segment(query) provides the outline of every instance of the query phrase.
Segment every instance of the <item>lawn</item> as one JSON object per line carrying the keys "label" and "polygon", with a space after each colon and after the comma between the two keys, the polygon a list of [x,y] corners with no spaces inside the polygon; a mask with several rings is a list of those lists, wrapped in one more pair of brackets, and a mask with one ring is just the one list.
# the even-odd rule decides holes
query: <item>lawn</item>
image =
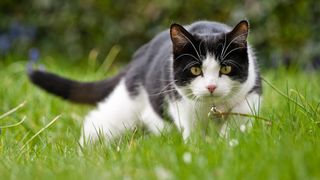
{"label": "lawn", "polygon": [[[264,82],[264,99],[260,116],[272,121],[272,125],[267,125],[262,119],[257,119],[253,129],[248,133],[244,133],[237,129],[232,132],[230,139],[219,138],[214,124],[210,123],[205,133],[199,128],[192,136],[189,142],[185,144],[178,133],[174,128],[160,136],[155,136],[139,129],[131,132],[109,144],[100,143],[80,149],[78,143],[84,115],[93,107],[72,104],[43,92],[29,83],[25,73],[25,65],[26,61],[9,59],[0,61],[0,116],[25,101],[24,106],[0,120],[0,126],[14,124],[26,117],[24,123],[8,128],[3,128],[0,137],[0,179],[320,179],[320,111],[319,107],[320,99],[320,74],[316,72],[310,72],[293,69],[273,69],[263,70],[263,77],[271,83],[273,87]],[[121,66],[116,64],[106,72],[101,68],[97,67],[94,62],[78,64],[48,57],[41,60],[48,70],[79,80],[96,80],[115,73]],[[52,121],[57,115],[61,115],[56,121]]]}

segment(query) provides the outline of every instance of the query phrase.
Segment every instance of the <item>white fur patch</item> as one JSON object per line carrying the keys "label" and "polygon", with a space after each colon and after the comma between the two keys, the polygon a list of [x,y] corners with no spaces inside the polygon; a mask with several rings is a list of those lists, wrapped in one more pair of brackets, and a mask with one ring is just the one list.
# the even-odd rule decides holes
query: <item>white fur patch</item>
{"label": "white fur patch", "polygon": [[[83,138],[87,141],[93,141],[97,140],[99,135],[103,137],[107,137],[109,139],[118,136],[126,130],[131,129],[137,124],[138,120],[138,115],[137,113],[141,107],[137,106],[136,100],[131,99],[126,88],[123,79],[117,86],[107,99],[100,103],[98,105],[97,109],[92,111],[86,116],[83,129],[83,134],[81,138]],[[83,144],[83,140],[80,140],[80,143]]]}
{"label": "white fur patch", "polygon": [[149,101],[147,93],[143,88],[140,88],[139,95],[133,98],[130,96],[125,84],[124,80],[121,80],[111,94],[103,101],[98,105],[97,109],[93,110],[86,116],[83,128],[83,134],[80,140],[80,144],[84,144],[84,142],[93,142],[97,140],[99,136],[107,138],[107,140],[114,138],[120,135],[127,130],[131,130],[138,125],[141,124],[145,125],[150,131],[156,134],[160,134],[164,127],[164,122],[160,116],[154,112]]}

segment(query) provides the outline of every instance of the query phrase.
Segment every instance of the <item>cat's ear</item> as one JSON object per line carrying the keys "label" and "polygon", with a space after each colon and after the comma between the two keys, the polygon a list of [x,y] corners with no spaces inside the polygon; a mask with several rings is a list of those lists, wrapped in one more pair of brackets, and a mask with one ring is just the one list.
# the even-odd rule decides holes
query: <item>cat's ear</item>
{"label": "cat's ear", "polygon": [[193,37],[183,26],[174,23],[173,25],[172,23],[170,30],[170,34],[173,45],[173,50],[176,52],[178,52],[182,50],[186,44],[191,43],[192,43],[193,39]]}
{"label": "cat's ear", "polygon": [[248,21],[244,20],[243,20],[237,24],[232,31],[228,33],[228,39],[234,43],[236,43],[241,46],[246,46],[247,44],[247,39],[249,31],[249,25]]}

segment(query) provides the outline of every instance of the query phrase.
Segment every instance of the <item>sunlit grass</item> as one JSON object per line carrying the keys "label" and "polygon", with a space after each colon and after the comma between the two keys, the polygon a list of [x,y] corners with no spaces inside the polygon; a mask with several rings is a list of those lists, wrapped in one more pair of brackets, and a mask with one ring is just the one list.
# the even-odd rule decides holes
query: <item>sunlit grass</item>
{"label": "sunlit grass", "polygon": [[[235,130],[231,135],[230,139],[219,138],[217,131],[213,124],[209,124],[205,133],[199,129],[193,134],[189,142],[185,145],[180,135],[174,128],[158,137],[140,130],[128,132],[122,137],[107,145],[103,142],[81,149],[78,144],[83,118],[92,107],[72,104],[43,92],[29,83],[25,73],[25,61],[8,60],[0,62],[0,76],[1,80],[0,91],[0,116],[25,101],[27,102],[23,107],[0,120],[0,126],[17,123],[26,115],[26,120],[20,125],[3,129],[0,138],[0,179],[58,179],[116,179],[130,178],[141,179],[183,179],[187,178],[194,179],[240,179],[318,179],[320,175],[319,167],[320,155],[319,105],[320,101],[320,74],[316,72],[305,72],[297,70],[276,69],[264,71],[262,76],[273,85],[264,84],[264,94],[262,110],[259,115],[273,121],[271,126],[257,120],[250,133],[243,133],[239,130]],[[66,63],[50,58],[44,58],[41,63],[46,65],[47,70],[80,80],[96,80],[115,73],[119,70],[117,65],[104,65],[109,68],[108,73],[102,71],[97,62],[86,64]],[[51,126],[47,126],[56,116],[61,115]]]}

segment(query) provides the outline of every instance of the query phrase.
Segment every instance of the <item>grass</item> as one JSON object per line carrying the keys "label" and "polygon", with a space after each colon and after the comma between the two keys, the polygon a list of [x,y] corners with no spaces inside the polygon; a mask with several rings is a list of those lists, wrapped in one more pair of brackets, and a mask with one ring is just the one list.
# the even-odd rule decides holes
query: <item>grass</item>
{"label": "grass", "polygon": [[[177,131],[173,130],[165,133],[160,137],[138,130],[131,132],[109,144],[98,143],[94,146],[84,148],[83,153],[79,153],[80,149],[78,144],[83,118],[92,107],[71,104],[47,94],[31,85],[28,81],[25,74],[25,61],[15,61],[11,59],[0,61],[0,76],[1,80],[0,91],[0,116],[25,101],[26,105],[0,120],[0,126],[18,123],[26,116],[26,120],[22,124],[12,127],[3,129],[0,138],[0,179],[132,179],[297,179],[320,179],[319,167],[320,157],[320,115],[319,105],[320,101],[320,74],[316,72],[304,72],[297,70],[274,69],[264,71],[263,76],[271,82],[274,88],[264,82],[264,101],[260,116],[264,117],[273,121],[272,126],[265,125],[262,121],[257,120],[254,127],[250,133],[243,133],[239,130],[235,130],[231,135],[231,139],[220,139],[214,126],[210,124],[206,134],[199,130],[193,134],[189,143],[185,144]],[[65,63],[51,58],[44,58],[43,62],[48,70],[70,77],[83,80],[96,80],[115,73],[118,69],[113,67],[108,74],[97,67],[92,62],[88,64]],[[61,115],[58,119],[54,118]]]}

